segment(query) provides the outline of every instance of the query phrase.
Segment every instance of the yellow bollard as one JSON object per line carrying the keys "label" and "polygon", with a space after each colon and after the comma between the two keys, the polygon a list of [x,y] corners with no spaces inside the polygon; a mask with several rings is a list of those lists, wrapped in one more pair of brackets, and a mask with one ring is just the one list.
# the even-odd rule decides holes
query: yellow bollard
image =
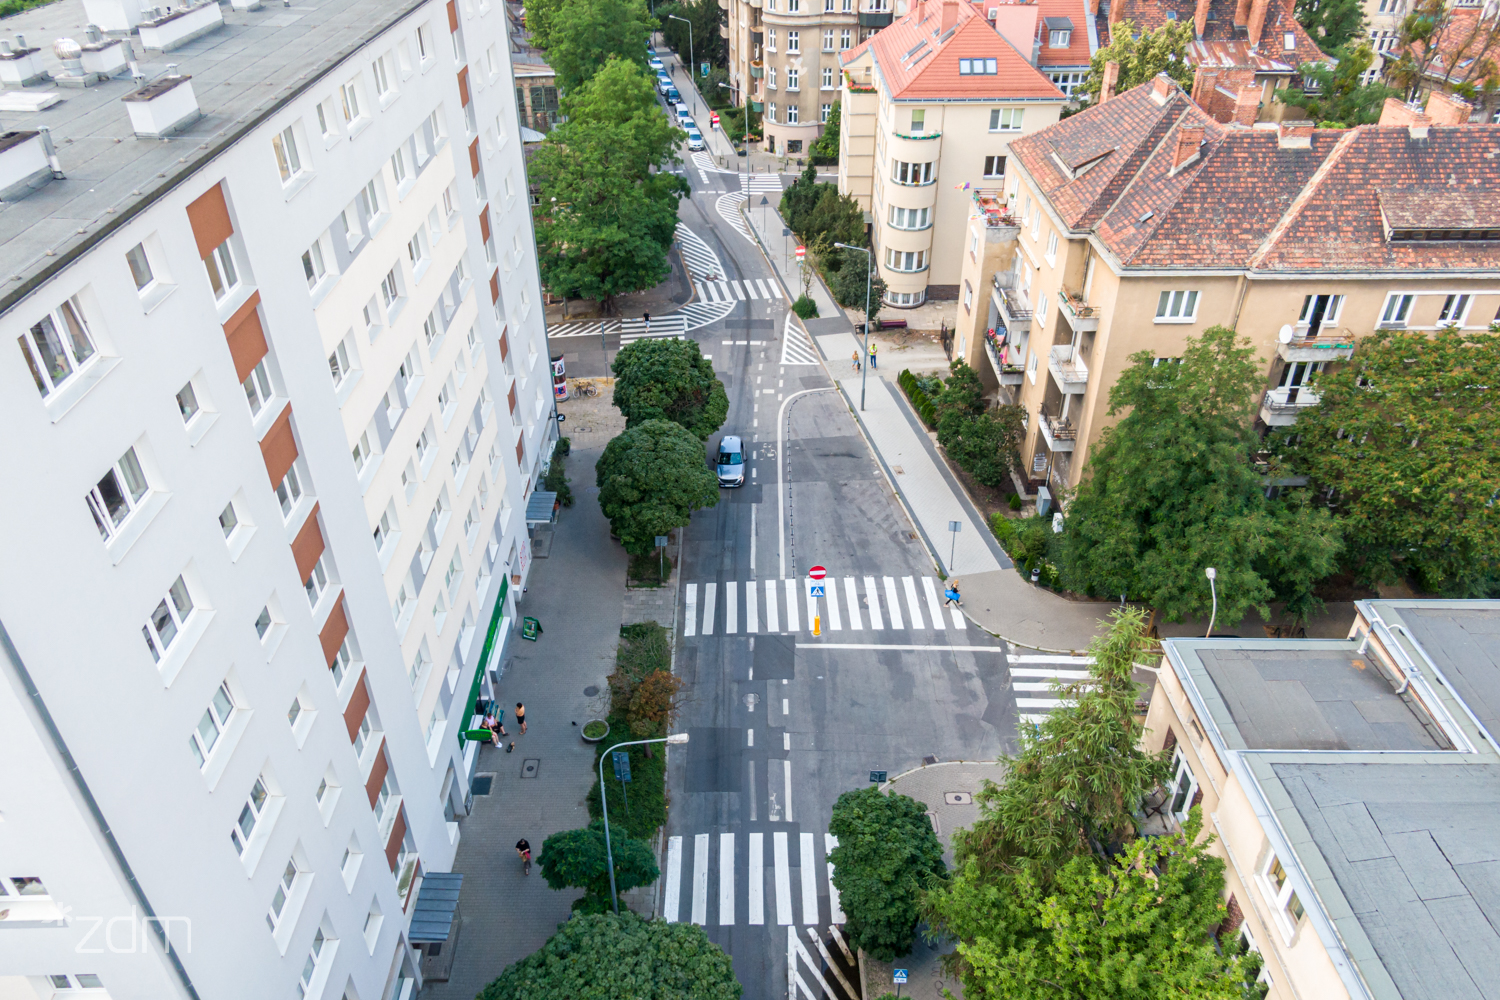
{"label": "yellow bollard", "polygon": [[821,630],[820,626],[821,620],[821,615],[815,615],[814,618],[812,634],[816,637],[821,635]]}

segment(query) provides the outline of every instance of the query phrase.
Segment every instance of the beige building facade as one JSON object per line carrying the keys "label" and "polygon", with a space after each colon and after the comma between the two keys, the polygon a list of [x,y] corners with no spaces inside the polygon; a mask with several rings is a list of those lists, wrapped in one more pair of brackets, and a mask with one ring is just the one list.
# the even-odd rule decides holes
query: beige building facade
{"label": "beige building facade", "polygon": [[[1268,375],[1257,410],[1265,428],[1294,424],[1298,411],[1317,403],[1316,378],[1327,364],[1352,357],[1360,338],[1381,327],[1488,329],[1500,313],[1500,246],[1478,229],[1436,229],[1447,210],[1418,183],[1400,191],[1383,188],[1389,176],[1446,155],[1469,165],[1457,172],[1477,188],[1489,183],[1489,152],[1500,146],[1500,131],[1491,126],[1369,126],[1355,130],[1315,132],[1309,123],[1273,123],[1252,128],[1218,126],[1163,77],[1025,141],[1005,186],[972,192],[963,247],[955,351],[996,387],[996,397],[1025,407],[1028,431],[1022,453],[1031,489],[1044,486],[1055,495],[1078,485],[1091,448],[1109,424],[1109,390],[1141,351],[1162,365],[1180,358],[1187,340],[1218,324],[1235,329],[1253,345]],[[1151,108],[1179,120],[1142,149],[1132,132],[1153,119]],[[1128,179],[1110,168],[1122,149],[1132,150],[1139,165]],[[1449,222],[1468,210],[1456,202]]]}

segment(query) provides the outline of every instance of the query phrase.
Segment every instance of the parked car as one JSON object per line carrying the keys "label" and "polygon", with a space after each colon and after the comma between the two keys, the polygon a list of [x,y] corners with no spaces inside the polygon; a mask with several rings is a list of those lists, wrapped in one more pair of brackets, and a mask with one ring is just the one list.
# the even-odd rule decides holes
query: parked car
{"label": "parked car", "polygon": [[671,79],[664,73],[659,73],[657,79],[657,88],[660,93],[666,94],[668,90],[673,89],[674,85]]}
{"label": "parked car", "polygon": [[694,127],[688,129],[688,148],[692,151],[701,151],[706,148],[702,134]]}
{"label": "parked car", "polygon": [[738,436],[726,435],[721,440],[716,464],[718,480],[721,487],[738,487],[744,484],[745,476],[742,440]]}
{"label": "parked car", "polygon": [[690,131],[697,129],[696,123],[691,115],[682,114],[677,117],[677,123],[679,128]]}
{"label": "parked car", "polygon": [[664,63],[659,59],[653,56],[648,59],[648,64],[652,69],[658,71],[659,73],[665,71]]}
{"label": "parked car", "polygon": [[681,103],[681,95],[675,87],[675,85],[671,85],[665,92],[665,96],[669,104],[675,105]]}

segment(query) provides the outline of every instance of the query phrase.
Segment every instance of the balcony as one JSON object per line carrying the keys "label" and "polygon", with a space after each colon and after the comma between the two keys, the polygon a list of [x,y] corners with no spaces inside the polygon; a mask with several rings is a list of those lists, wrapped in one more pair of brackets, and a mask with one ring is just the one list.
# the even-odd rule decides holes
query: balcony
{"label": "balcony", "polygon": [[759,46],[763,44],[764,34],[763,30],[751,30],[749,34],[750,40],[753,45]]}
{"label": "balcony", "polygon": [[755,61],[750,64],[750,74],[752,78],[759,79],[764,76],[764,67],[762,61]]}
{"label": "balcony", "polygon": [[1354,349],[1354,336],[1350,330],[1324,328],[1314,336],[1308,336],[1305,328],[1295,329],[1292,339],[1285,343],[1278,343],[1277,354],[1286,362],[1318,362],[1347,359],[1352,356]]}
{"label": "balcony", "polygon": [[994,298],[1007,330],[1016,333],[1030,332],[1034,312],[1025,291],[1002,286],[997,276]]}
{"label": "balcony", "polygon": [[982,215],[986,226],[992,228],[1014,228],[1019,230],[1020,224],[1014,215],[1001,189],[984,189],[974,188],[971,194],[978,214]]}
{"label": "balcony", "polygon": [[1305,387],[1286,387],[1269,390],[1265,393],[1260,409],[1260,417],[1267,426],[1288,426],[1294,424],[1301,410],[1315,405],[1320,401],[1318,394]]}
{"label": "balcony", "polygon": [[1081,333],[1097,331],[1099,323],[1099,309],[1085,303],[1082,295],[1064,288],[1063,293],[1059,300],[1060,309],[1074,331]]}
{"label": "balcony", "polygon": [[1049,371],[1061,391],[1068,394],[1082,393],[1086,390],[1089,374],[1087,367],[1073,345],[1058,345],[1051,347],[1048,362]]}
{"label": "balcony", "polygon": [[986,353],[1001,385],[1008,386],[1020,385],[1024,376],[1024,363],[1009,363],[1005,359],[1013,354],[1002,338],[993,331],[986,331],[984,338]]}
{"label": "balcony", "polygon": [[889,11],[878,12],[874,11],[863,11],[858,14],[859,26],[878,29],[889,26],[893,20],[893,13]]}
{"label": "balcony", "polygon": [[[728,39],[730,36],[729,26],[726,24],[721,24],[719,27],[719,33],[722,38]],[[723,5],[723,0],[720,0],[722,7]]]}
{"label": "balcony", "polygon": [[1038,414],[1041,433],[1050,452],[1074,452],[1078,430],[1067,418],[1048,415],[1044,408]]}
{"label": "balcony", "polygon": [[721,9],[725,10],[729,10],[729,0],[718,0],[718,4]]}

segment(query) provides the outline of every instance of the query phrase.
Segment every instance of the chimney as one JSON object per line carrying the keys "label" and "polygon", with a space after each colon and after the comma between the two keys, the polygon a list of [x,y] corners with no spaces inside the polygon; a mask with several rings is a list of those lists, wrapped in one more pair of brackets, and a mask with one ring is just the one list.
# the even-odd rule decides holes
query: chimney
{"label": "chimney", "polygon": [[1211,0],[1198,0],[1194,18],[1194,23],[1196,38],[1201,40],[1204,36]]}
{"label": "chimney", "polygon": [[1470,122],[1471,105],[1461,99],[1446,93],[1434,90],[1429,95],[1425,111],[1432,124],[1450,126],[1466,125]]}
{"label": "chimney", "polygon": [[1160,105],[1164,105],[1172,93],[1173,82],[1169,76],[1164,72],[1158,74],[1152,81],[1153,85],[1152,98]]}
{"label": "chimney", "polygon": [[1311,145],[1311,139],[1314,128],[1314,122],[1307,120],[1285,120],[1278,123],[1278,149],[1309,149]]}
{"label": "chimney", "polygon": [[940,27],[940,37],[945,34],[955,26],[959,14],[958,0],[943,0]]}
{"label": "chimney", "polygon": [[1269,0],[1252,0],[1250,10],[1247,30],[1248,34],[1248,40],[1252,49],[1257,48],[1260,41],[1268,10]]}
{"label": "chimney", "polygon": [[1209,103],[1220,72],[1216,69],[1208,69],[1200,64],[1195,70],[1195,74],[1191,96],[1192,100],[1205,110],[1209,110]]}
{"label": "chimney", "polygon": [[1258,116],[1260,101],[1262,92],[1260,86],[1246,85],[1240,89],[1235,96],[1232,120],[1234,124],[1249,127],[1254,124]]}
{"label": "chimney", "polygon": [[1190,159],[1197,156],[1206,129],[1201,125],[1194,126],[1184,126],[1179,129],[1177,143],[1173,158],[1172,171],[1174,172]]}
{"label": "chimney", "polygon": [[1378,124],[1382,126],[1403,126],[1424,128],[1432,121],[1419,107],[1403,102],[1397,98],[1387,98],[1384,104]]}
{"label": "chimney", "polygon": [[1252,0],[1238,0],[1234,18],[1234,28],[1245,27],[1248,23]]}
{"label": "chimney", "polygon": [[[1114,89],[1117,83],[1120,69],[1118,62],[1109,61],[1105,63],[1102,83],[1098,102],[1102,104],[1114,96]],[[1112,10],[1120,4],[1112,3]]]}
{"label": "chimney", "polygon": [[144,138],[159,138],[171,135],[202,117],[190,80],[190,75],[173,72],[123,97],[135,135]]}
{"label": "chimney", "polygon": [[1088,0],[1088,9],[1091,17],[1097,17],[1100,0]]}
{"label": "chimney", "polygon": [[1109,23],[1112,26],[1122,19],[1124,8],[1124,3],[1111,1],[1108,15]]}

